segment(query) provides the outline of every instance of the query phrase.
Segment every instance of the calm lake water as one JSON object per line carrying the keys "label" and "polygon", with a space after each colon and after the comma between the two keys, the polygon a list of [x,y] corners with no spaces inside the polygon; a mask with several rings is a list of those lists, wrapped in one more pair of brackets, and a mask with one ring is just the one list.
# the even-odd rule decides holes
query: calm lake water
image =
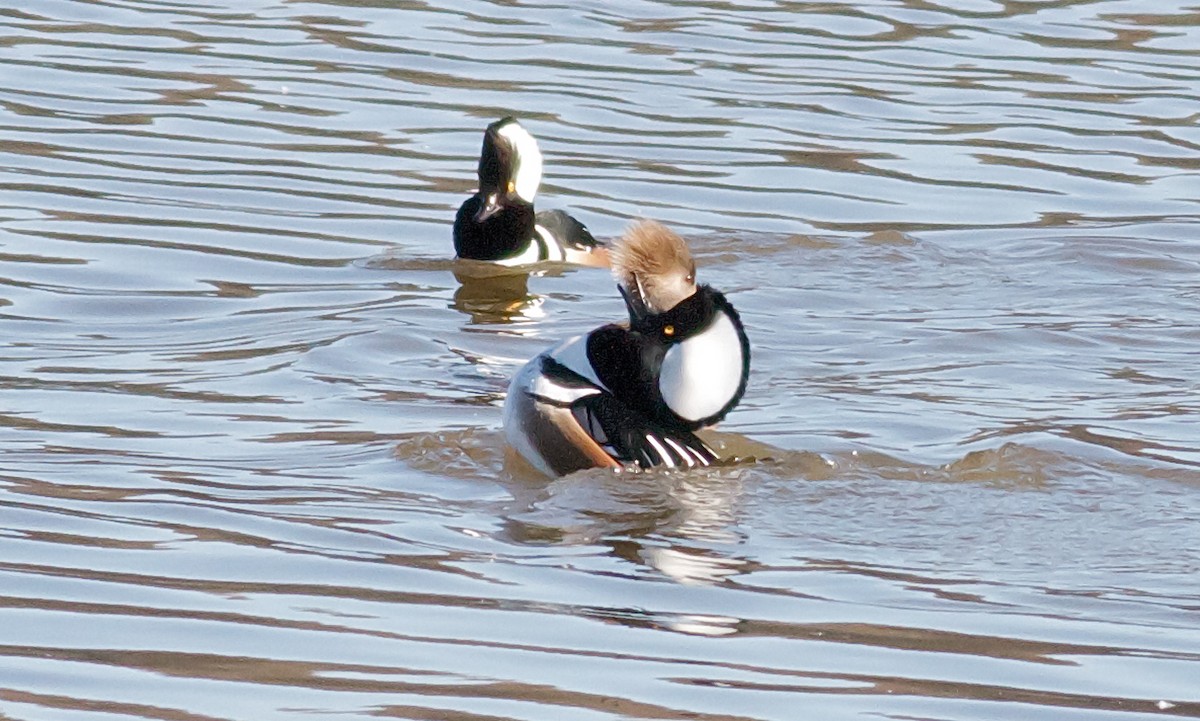
{"label": "calm lake water", "polygon": [[[550,2],[39,0],[0,11],[0,719],[397,719],[460,721],[1138,719],[1200,715],[1200,8],[1180,1]],[[548,172],[539,207],[568,209],[604,238],[641,215],[663,220],[690,238],[704,280],[727,292],[746,322],[755,352],[749,393],[713,438],[741,463],[690,474],[586,472],[546,482],[506,455],[499,424],[507,377],[540,348],[624,315],[612,281],[602,270],[550,268],[530,278],[482,279],[449,260],[451,217],[471,189],[483,127],[510,112],[540,139]]]}

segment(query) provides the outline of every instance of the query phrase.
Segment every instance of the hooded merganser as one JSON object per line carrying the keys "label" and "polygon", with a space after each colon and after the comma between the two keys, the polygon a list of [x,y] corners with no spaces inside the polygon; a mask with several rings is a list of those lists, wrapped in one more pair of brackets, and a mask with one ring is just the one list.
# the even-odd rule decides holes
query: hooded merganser
{"label": "hooded merganser", "polygon": [[695,284],[695,264],[682,238],[655,221],[642,221],[633,225],[611,250],[612,268],[629,313],[628,324],[609,324],[548,349],[526,364],[511,381],[505,404],[505,430],[510,444],[538,470],[553,477],[589,467],[657,466],[682,467],[709,466],[718,456],[693,432],[722,420],[740,401],[748,381],[750,348],[740,317],[724,295],[709,286]]}
{"label": "hooded merganser", "polygon": [[489,125],[485,132],[478,168],[479,190],[463,203],[456,216],[453,234],[456,253],[459,258],[488,261],[508,266],[529,264],[541,261],[561,261],[585,265],[608,266],[607,250],[598,243],[584,225],[563,211],[557,210],[534,213],[533,201],[542,178],[542,156],[535,139],[513,117],[506,117]]}

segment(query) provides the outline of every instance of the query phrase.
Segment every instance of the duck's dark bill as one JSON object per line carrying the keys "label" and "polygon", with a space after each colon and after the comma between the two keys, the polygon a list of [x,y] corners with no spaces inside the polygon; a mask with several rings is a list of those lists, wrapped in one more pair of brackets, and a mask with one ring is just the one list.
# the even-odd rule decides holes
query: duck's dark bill
{"label": "duck's dark bill", "polygon": [[501,206],[495,193],[487,196],[484,203],[480,209],[474,216],[475,222],[482,222],[491,217],[501,210]]}
{"label": "duck's dark bill", "polygon": [[636,327],[640,321],[644,319],[650,314],[642,298],[638,288],[631,290],[624,285],[619,283],[618,289],[628,309],[630,316],[631,325]]}

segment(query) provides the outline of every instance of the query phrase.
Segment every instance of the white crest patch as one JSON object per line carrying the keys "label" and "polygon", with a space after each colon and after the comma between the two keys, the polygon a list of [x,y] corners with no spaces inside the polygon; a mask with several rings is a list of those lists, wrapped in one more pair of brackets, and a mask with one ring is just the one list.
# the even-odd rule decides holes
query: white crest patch
{"label": "white crest patch", "polygon": [[509,141],[515,149],[514,178],[516,193],[526,201],[532,203],[541,182],[543,161],[536,139],[515,121],[505,125],[499,129],[498,133]]}
{"label": "white crest patch", "polygon": [[726,313],[720,311],[706,330],[669,348],[662,363],[659,388],[665,402],[671,410],[685,420],[696,421],[716,414],[734,397],[741,382],[744,361],[741,344],[735,325]]}

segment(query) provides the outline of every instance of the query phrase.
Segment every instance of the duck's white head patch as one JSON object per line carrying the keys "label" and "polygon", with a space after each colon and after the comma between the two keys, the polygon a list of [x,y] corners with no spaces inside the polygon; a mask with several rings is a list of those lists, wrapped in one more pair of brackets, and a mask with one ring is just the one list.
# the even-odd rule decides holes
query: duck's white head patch
{"label": "duck's white head patch", "polygon": [[532,203],[539,187],[542,177],[543,158],[535,138],[518,123],[514,121],[503,125],[497,133],[506,140],[514,150],[513,175],[509,180],[513,183],[515,192],[526,201]]}

